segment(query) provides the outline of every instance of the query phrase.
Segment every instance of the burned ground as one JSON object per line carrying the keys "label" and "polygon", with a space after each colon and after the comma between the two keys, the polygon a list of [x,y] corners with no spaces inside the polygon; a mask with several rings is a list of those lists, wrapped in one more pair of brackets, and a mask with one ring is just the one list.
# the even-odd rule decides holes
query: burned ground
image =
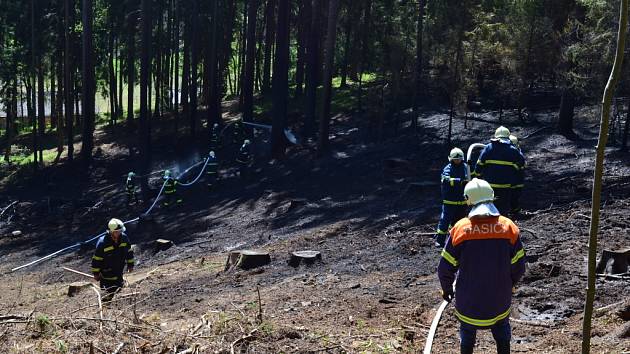
{"label": "burned ground", "polygon": [[[67,285],[81,277],[61,270],[61,265],[88,272],[92,249],[88,247],[15,273],[10,269],[101,232],[109,217],[133,218],[148,206],[125,208],[121,177],[133,166],[125,145],[109,141],[107,130],[98,133],[102,151],[85,182],[77,182],[68,166],[51,166],[36,180],[21,180],[5,187],[3,202],[20,200],[15,217],[0,230],[0,272],[0,314],[16,314],[25,318],[0,320],[0,346],[3,352],[88,352],[91,342],[96,351],[111,352],[124,342],[123,352],[177,352],[197,346],[203,352],[242,350],[253,352],[418,352],[422,347],[432,318],[441,300],[435,270],[439,256],[430,237],[440,212],[438,177],[449,148],[440,139],[449,122],[443,112],[423,112],[418,134],[388,135],[384,142],[371,142],[365,124],[352,118],[336,117],[332,155],[317,159],[308,145],[290,150],[290,158],[281,162],[259,162],[255,178],[244,182],[234,176],[233,147],[219,155],[225,177],[211,194],[202,183],[184,191],[185,205],[175,210],[156,209],[153,217],[129,228],[129,235],[137,247],[138,266],[129,286],[118,299],[103,310],[106,321],[101,324],[93,290],[66,297]],[[522,122],[515,116],[505,115],[504,121],[520,138],[528,163],[523,215],[517,220],[527,249],[528,271],[515,293],[513,319],[514,352],[579,352],[586,271],[587,242],[597,122],[591,109],[582,109],[577,117],[578,141],[554,134],[551,112],[541,112]],[[607,152],[599,249],[630,248],[630,158],[611,147]],[[628,280],[599,278],[597,284],[592,351],[616,353],[630,350],[629,324],[620,314],[627,306]],[[170,148],[172,141],[157,145],[154,170],[176,165],[180,171],[206,154],[196,144],[181,141]],[[455,145],[463,147],[487,140],[498,124],[496,114],[486,113],[471,121],[455,120]],[[248,271],[223,269],[228,250],[259,247],[272,253],[271,265]],[[458,352],[457,323],[451,309],[447,309],[435,340],[435,352]],[[288,267],[289,252],[307,249],[322,251],[323,262],[310,266]],[[482,331],[478,340],[479,352],[494,351],[491,334]],[[175,246],[158,253],[152,243],[158,238],[173,240]],[[399,159],[405,168],[394,173],[383,165],[387,159]],[[155,189],[159,184],[159,174],[151,180]],[[22,230],[22,236],[10,237],[13,230]]]}

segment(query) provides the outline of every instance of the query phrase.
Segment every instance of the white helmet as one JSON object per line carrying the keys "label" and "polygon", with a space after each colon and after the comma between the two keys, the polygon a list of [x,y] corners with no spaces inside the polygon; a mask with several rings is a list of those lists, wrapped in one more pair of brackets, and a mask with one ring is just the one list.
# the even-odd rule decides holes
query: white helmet
{"label": "white helmet", "polygon": [[250,143],[250,140],[246,139],[243,144],[246,145],[250,145],[251,141]]}
{"label": "white helmet", "polygon": [[216,156],[214,151],[210,151],[209,154],[209,155],[211,158],[215,158]]}
{"label": "white helmet", "polygon": [[167,170],[164,171],[164,178],[169,178],[171,174],[171,171],[167,169]]}
{"label": "white helmet", "polygon": [[509,137],[509,139],[512,143],[514,145],[517,147],[519,146],[519,142],[517,137],[516,136],[511,134]]}
{"label": "white helmet", "polygon": [[126,231],[126,229],[123,222],[119,219],[113,218],[109,221],[108,225],[108,229],[110,232],[113,231],[122,231],[122,232]]}
{"label": "white helmet", "polygon": [[464,189],[464,194],[466,197],[467,204],[474,206],[483,203],[494,202],[494,192],[492,188],[488,182],[484,180],[476,178],[474,178],[469,182],[468,182]]}
{"label": "white helmet", "polygon": [[213,128],[216,128],[214,129],[218,128],[219,124],[218,126],[218,123],[214,123]]}
{"label": "white helmet", "polygon": [[133,172],[129,172],[128,174],[128,178],[132,178],[135,177],[135,173]]}
{"label": "white helmet", "polygon": [[495,134],[495,138],[498,139],[508,139],[510,135],[510,133],[509,129],[504,126],[500,126],[500,127],[496,129]]}
{"label": "white helmet", "polygon": [[464,160],[464,153],[461,149],[457,148],[453,148],[450,152],[449,157],[449,161],[458,160]]}

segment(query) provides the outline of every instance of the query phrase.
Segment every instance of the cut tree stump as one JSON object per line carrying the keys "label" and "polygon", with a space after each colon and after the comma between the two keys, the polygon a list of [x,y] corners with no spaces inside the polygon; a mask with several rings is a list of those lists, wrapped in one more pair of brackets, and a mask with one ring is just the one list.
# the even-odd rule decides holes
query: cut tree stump
{"label": "cut tree stump", "polygon": [[10,234],[14,237],[18,237],[22,235],[22,232],[20,230],[16,230],[14,231]]}
{"label": "cut tree stump", "polygon": [[174,244],[171,240],[161,239],[157,239],[155,242],[155,251],[156,253],[162,251],[164,251],[172,247]]}
{"label": "cut tree stump", "polygon": [[610,250],[603,250],[602,255],[597,265],[596,269],[596,273],[601,274],[623,274],[628,272],[630,256],[630,248],[625,250],[620,250],[616,251]]}
{"label": "cut tree stump", "polygon": [[271,258],[269,253],[263,250],[242,250],[238,251],[231,251],[228,256],[226,260],[225,271],[235,267],[245,270],[253,269],[259,267],[269,264],[271,262]]}
{"label": "cut tree stump", "polygon": [[290,259],[288,264],[293,267],[297,267],[301,264],[310,265],[316,262],[321,261],[321,253],[318,251],[307,250],[305,251],[298,251],[290,253]]}
{"label": "cut tree stump", "polygon": [[93,283],[89,282],[73,282],[75,283],[71,283],[68,287],[68,291],[67,295],[68,297],[72,297],[77,294],[84,289],[86,289],[92,287]]}

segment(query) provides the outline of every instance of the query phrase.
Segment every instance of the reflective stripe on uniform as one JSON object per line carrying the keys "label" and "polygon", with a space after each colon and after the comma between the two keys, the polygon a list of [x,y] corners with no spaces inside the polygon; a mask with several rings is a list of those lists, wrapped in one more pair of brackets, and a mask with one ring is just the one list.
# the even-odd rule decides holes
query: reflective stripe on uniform
{"label": "reflective stripe on uniform", "polygon": [[441,256],[452,265],[456,267],[458,266],[458,261],[448,252],[445,249],[441,251]]}
{"label": "reflective stripe on uniform", "polygon": [[505,189],[506,188],[510,188],[513,186],[510,184],[494,184],[490,183],[490,186],[493,188]]}
{"label": "reflective stripe on uniform", "polygon": [[476,326],[485,327],[491,326],[495,324],[499,321],[504,319],[508,317],[510,313],[511,309],[509,307],[508,310],[491,319],[476,319],[465,316],[460,313],[456,310],[455,311],[456,316],[463,322]]}
{"label": "reflective stripe on uniform", "polygon": [[105,258],[101,257],[95,255],[92,259],[97,261],[101,261]]}
{"label": "reflective stripe on uniform", "polygon": [[101,270],[101,268],[93,268],[90,270],[94,273],[99,273]]}
{"label": "reflective stripe on uniform", "polygon": [[516,263],[522,258],[525,256],[525,253],[523,249],[520,249],[516,254],[511,260],[511,264],[515,264]]}
{"label": "reflective stripe on uniform", "polygon": [[441,235],[442,234],[448,234],[448,231],[444,231],[439,229],[437,229],[436,233]]}
{"label": "reflective stripe on uniform", "polygon": [[134,264],[135,262],[135,260],[133,259],[129,260],[127,260],[127,264]]}
{"label": "reflective stripe on uniform", "polygon": [[128,246],[128,243],[124,242],[120,244],[119,247],[124,247]]}
{"label": "reflective stripe on uniform", "polygon": [[108,281],[118,280],[118,277],[116,276],[114,277],[102,277],[103,280],[110,280]]}
{"label": "reflective stripe on uniform", "polygon": [[513,167],[518,170],[522,169],[521,168],[520,166],[515,163],[510,161],[498,160],[486,160],[484,164],[491,164],[498,165],[509,166]]}
{"label": "reflective stripe on uniform", "polygon": [[115,249],[114,246],[110,246],[103,249],[105,250],[102,251],[106,252],[109,252],[114,250]]}
{"label": "reflective stripe on uniform", "polygon": [[466,205],[466,201],[457,201],[443,200],[443,204],[450,205]]}
{"label": "reflective stripe on uniform", "polygon": [[511,188],[513,189],[524,188],[524,184],[519,184],[515,185],[512,185]]}

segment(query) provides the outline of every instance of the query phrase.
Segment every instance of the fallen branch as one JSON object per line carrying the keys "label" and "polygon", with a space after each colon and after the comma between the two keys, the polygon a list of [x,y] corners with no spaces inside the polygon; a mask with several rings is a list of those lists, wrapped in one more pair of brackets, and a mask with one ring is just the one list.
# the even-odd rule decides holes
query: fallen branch
{"label": "fallen branch", "polygon": [[15,201],[13,202],[3,209],[0,213],[0,217],[2,217],[7,210],[14,205],[18,203],[18,201]]}
{"label": "fallen branch", "polygon": [[102,300],[100,292],[97,288],[96,286],[92,286],[92,288],[95,292],[97,295],[99,310],[99,314],[101,322],[100,325],[100,330],[102,330],[103,324],[103,315]]}
{"label": "fallen branch", "polygon": [[259,312],[257,318],[260,324],[261,323],[263,322],[263,316],[262,303],[261,299],[260,290],[258,286],[257,288],[258,298]]}
{"label": "fallen branch", "polygon": [[125,342],[121,342],[118,346],[114,352],[112,352],[112,354],[116,354],[120,353],[120,352],[126,344]]}
{"label": "fallen branch", "polygon": [[69,272],[77,274],[88,278],[93,279],[93,275],[92,275],[82,272],[66,267],[61,267],[65,270]]}

